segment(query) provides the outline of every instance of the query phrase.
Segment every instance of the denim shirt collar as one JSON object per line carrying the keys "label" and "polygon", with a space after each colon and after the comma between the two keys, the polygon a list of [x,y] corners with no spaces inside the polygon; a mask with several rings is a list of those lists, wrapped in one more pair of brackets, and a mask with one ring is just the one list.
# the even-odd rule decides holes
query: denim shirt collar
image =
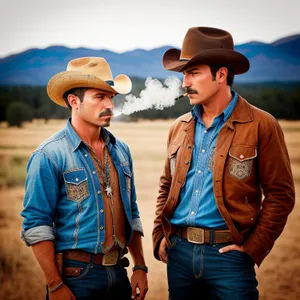
{"label": "denim shirt collar", "polygon": [[[85,146],[89,147],[88,146],[79,136],[74,129],[71,123],[71,116],[68,120],[65,128],[66,134],[71,145],[71,148],[72,152],[76,151],[82,142]],[[109,145],[110,143],[114,145],[115,145],[116,141],[116,138],[106,129],[102,127],[100,133],[101,138],[102,138],[105,143],[105,145]]]}
{"label": "denim shirt collar", "polygon": [[116,141],[116,140],[115,136],[106,129],[103,127],[102,126],[100,133],[101,138],[102,138],[105,143],[105,145],[107,145],[111,144],[115,145]]}
{"label": "denim shirt collar", "polygon": [[[224,111],[220,113],[217,117],[221,116],[222,114],[223,118],[223,121],[226,122],[232,113],[236,105],[238,98],[238,94],[233,90],[231,91],[232,95],[232,99],[224,110]],[[203,123],[202,120],[202,115],[203,109],[202,105],[195,105],[192,109],[191,114],[192,112],[192,116],[195,122],[199,121],[199,122]]]}

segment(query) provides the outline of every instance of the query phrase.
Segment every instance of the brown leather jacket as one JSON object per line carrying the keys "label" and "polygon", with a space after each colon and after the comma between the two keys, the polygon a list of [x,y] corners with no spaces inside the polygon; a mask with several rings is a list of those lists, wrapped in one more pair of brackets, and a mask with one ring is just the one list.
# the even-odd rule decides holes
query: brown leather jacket
{"label": "brown leather jacket", "polygon": [[[293,209],[295,198],[294,186],[289,157],[281,128],[277,121],[269,114],[251,105],[240,96],[232,114],[220,131],[217,140],[214,159],[213,176],[213,185],[216,202],[219,210],[234,238],[234,242],[238,245],[243,245],[248,254],[258,266],[270,251],[286,224],[288,215]],[[157,200],[156,217],[154,222],[153,237],[154,255],[159,261],[158,250],[161,239],[165,236],[170,246],[169,238],[173,229],[169,220],[177,206],[180,190],[185,181],[192,157],[192,153],[194,141],[194,121],[190,112],[177,119],[173,124],[170,130],[167,147],[167,156],[163,173],[160,179],[159,195]]]}

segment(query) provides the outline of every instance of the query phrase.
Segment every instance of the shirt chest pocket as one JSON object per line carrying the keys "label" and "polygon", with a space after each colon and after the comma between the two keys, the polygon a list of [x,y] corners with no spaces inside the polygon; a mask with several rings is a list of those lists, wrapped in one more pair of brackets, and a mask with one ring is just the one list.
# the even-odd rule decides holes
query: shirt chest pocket
{"label": "shirt chest pocket", "polygon": [[232,146],[229,151],[229,174],[239,180],[242,180],[250,176],[252,171],[255,156],[256,158],[257,156],[257,152],[256,148],[252,147],[239,145],[240,146]]}
{"label": "shirt chest pocket", "polygon": [[63,175],[66,189],[67,199],[70,200],[80,203],[81,202],[85,199],[89,197],[90,195],[88,188],[88,182],[86,173],[84,169],[80,169],[76,170],[66,171]]}
{"label": "shirt chest pocket", "polygon": [[122,164],[124,165],[120,165],[122,166],[122,170],[125,176],[126,188],[126,189],[130,196],[131,192],[131,180],[132,174],[130,169],[129,164]]}

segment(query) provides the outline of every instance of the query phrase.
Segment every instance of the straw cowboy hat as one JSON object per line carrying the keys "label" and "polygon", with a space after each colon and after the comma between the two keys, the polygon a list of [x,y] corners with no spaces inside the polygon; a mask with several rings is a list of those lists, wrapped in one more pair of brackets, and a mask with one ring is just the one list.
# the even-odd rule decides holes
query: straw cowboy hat
{"label": "straw cowboy hat", "polygon": [[48,81],[47,92],[52,101],[62,106],[66,106],[63,96],[68,90],[75,88],[94,88],[118,94],[126,94],[131,91],[132,85],[130,78],[122,73],[113,79],[112,73],[109,65],[105,59],[100,57],[83,57],[81,58],[77,58],[70,61],[67,66],[67,70],[59,73],[55,75]]}
{"label": "straw cowboy hat", "polygon": [[163,57],[163,66],[165,69],[174,71],[181,72],[185,70],[196,63],[199,64],[215,64],[230,67],[234,72],[234,74],[241,74],[247,72],[250,66],[247,58],[239,52],[234,51],[234,44],[232,36],[229,32],[217,28],[205,27],[192,27],[187,32],[183,41],[182,50],[173,48],[166,51]]}

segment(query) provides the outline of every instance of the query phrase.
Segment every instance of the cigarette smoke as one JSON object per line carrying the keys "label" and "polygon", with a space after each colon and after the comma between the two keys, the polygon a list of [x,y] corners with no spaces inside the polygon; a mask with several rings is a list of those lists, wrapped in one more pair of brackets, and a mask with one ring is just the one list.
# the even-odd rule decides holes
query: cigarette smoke
{"label": "cigarette smoke", "polygon": [[139,97],[130,94],[125,97],[125,101],[124,105],[122,109],[123,114],[128,115],[138,111],[141,111],[153,108],[157,110],[161,110],[166,107],[172,107],[175,103],[175,99],[182,93],[181,88],[181,81],[176,77],[169,77],[164,81],[163,85],[159,80],[148,77],[145,82],[145,89],[141,91]]}

